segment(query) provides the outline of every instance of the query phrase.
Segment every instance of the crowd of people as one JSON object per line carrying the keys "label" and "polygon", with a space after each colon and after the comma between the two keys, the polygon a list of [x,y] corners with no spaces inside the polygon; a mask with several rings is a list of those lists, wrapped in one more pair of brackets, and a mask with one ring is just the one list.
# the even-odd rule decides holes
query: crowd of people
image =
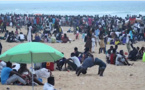
{"label": "crowd of people", "polygon": [[[134,61],[141,59],[145,51],[145,47],[144,46],[140,48],[136,47],[132,46],[139,41],[145,41],[145,19],[142,15],[136,16],[132,16],[126,15],[128,16],[124,19],[120,17],[115,16],[107,15],[100,17],[98,15],[94,16],[84,16],[86,15],[80,16],[81,15],[75,16],[48,15],[44,15],[10,14],[4,14],[6,15],[1,14],[0,17],[0,27],[1,33],[5,33],[5,35],[0,37],[0,38],[5,40],[8,42],[22,42],[26,40],[29,42],[60,43],[65,43],[73,41],[73,40],[68,37],[67,33],[74,33],[75,37],[75,39],[79,39],[81,33],[82,37],[82,38],[85,43],[85,51],[83,52],[79,52],[77,47],[74,48],[74,52],[71,53],[70,58],[66,59],[65,57],[55,62],[57,64],[57,68],[59,71],[64,70],[69,70],[76,71],[76,76],[80,76],[81,72],[83,74],[87,74],[87,69],[96,65],[99,65],[98,74],[98,75],[103,76],[104,71],[107,66],[107,64],[97,57],[95,58],[92,53],[96,53],[95,46],[99,46],[99,51],[98,49],[99,55],[103,51],[106,56],[106,62],[109,64],[113,64],[117,66],[122,65],[126,65],[130,66],[134,64],[129,62],[127,59]],[[21,64],[19,70],[12,69],[16,66],[12,68],[12,64],[8,61],[5,65],[3,61],[1,61],[2,64],[0,68],[1,70],[1,83],[9,85],[10,84],[14,84],[31,85],[31,77],[33,73],[28,70],[26,64]],[[45,84],[45,89],[50,83],[51,84],[53,88],[54,83],[54,79],[53,77],[49,78],[49,77],[51,73],[49,70],[46,70],[46,63],[42,63],[42,64],[35,65],[38,69],[34,68],[39,72],[35,74],[34,82],[40,85],[43,85],[42,81],[38,79],[44,75],[42,75],[41,74],[39,78],[40,71],[44,72],[47,74],[45,78],[48,78],[48,82],[49,84]],[[123,53],[125,52],[122,50],[118,51],[117,48],[118,50],[119,45],[126,45],[128,52]],[[70,28],[65,34],[63,31],[62,26],[69,26]],[[20,30],[24,26],[28,27],[27,28],[27,34],[22,34],[24,33]],[[7,26],[14,28],[15,26],[16,30],[16,32],[7,30]],[[106,45],[108,44],[112,45],[107,51]],[[1,49],[0,50],[2,50],[2,45],[0,45]],[[125,55],[128,53],[128,54],[127,58]],[[35,34],[34,38],[33,34]],[[115,47],[112,46],[115,45]]]}
{"label": "crowd of people", "polygon": [[[128,38],[130,37],[131,39],[134,43],[139,40],[145,40],[144,35],[144,27],[145,19],[142,15],[129,17],[131,16],[127,15],[124,19],[120,17],[107,15],[100,17],[98,15],[94,16],[83,16],[77,15],[79,16],[74,16],[48,15],[40,15],[14,14],[4,14],[6,15],[1,14],[0,17],[0,24],[1,32],[7,32],[4,37],[0,37],[4,39],[6,39],[9,43],[8,37],[14,37],[9,41],[12,42],[19,41],[20,38],[18,36],[18,30],[22,28],[23,26],[27,26],[27,30],[28,30],[27,34],[24,39],[29,41],[34,41],[41,42],[39,41],[48,42],[65,42],[69,41],[69,39],[66,34],[65,36],[63,31],[62,26],[70,26],[70,28],[67,32],[72,32],[76,35],[76,39],[78,39],[79,33],[81,33],[83,38],[86,43],[91,43],[91,45],[87,44],[85,46],[93,49],[95,41],[99,41],[100,38],[101,42],[104,42],[101,40],[105,39],[105,43],[106,44],[124,44],[129,42]],[[15,27],[16,29],[15,34],[13,30],[13,32],[10,32],[5,28],[8,26]],[[32,33],[35,33],[35,36],[33,37]],[[100,45],[103,46],[103,47],[100,48],[104,48],[104,46],[105,45]],[[94,36],[95,38],[97,40],[94,40]],[[105,44],[104,43],[102,43],[99,44]],[[31,39],[31,40],[27,40],[29,39]]]}

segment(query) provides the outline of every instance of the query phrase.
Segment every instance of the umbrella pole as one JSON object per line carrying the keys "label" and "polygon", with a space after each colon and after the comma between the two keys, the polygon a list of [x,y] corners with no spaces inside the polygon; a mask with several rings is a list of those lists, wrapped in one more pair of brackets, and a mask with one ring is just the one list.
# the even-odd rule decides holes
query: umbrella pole
{"label": "umbrella pole", "polygon": [[30,52],[31,54],[31,61],[32,73],[32,90],[34,90],[34,80],[33,71],[34,73],[33,68],[33,63],[32,52]]}

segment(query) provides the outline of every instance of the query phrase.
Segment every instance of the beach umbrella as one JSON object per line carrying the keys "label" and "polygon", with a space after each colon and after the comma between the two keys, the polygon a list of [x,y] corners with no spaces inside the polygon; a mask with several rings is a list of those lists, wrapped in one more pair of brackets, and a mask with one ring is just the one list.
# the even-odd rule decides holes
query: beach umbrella
{"label": "beach umbrella", "polygon": [[[32,67],[33,68],[33,63],[49,62],[53,62],[62,58],[63,57],[65,56],[62,53],[55,49],[45,44],[36,42],[30,42],[26,43],[20,44],[8,50],[1,55],[0,56],[0,60],[7,61],[5,62],[11,61],[9,62],[25,63],[31,63]],[[33,75],[32,76],[32,82],[33,82]],[[32,84],[33,89],[34,89],[33,84],[33,83]],[[32,70],[33,73],[33,69]]]}
{"label": "beach umbrella", "polygon": [[143,55],[143,62],[145,62],[145,52]]}

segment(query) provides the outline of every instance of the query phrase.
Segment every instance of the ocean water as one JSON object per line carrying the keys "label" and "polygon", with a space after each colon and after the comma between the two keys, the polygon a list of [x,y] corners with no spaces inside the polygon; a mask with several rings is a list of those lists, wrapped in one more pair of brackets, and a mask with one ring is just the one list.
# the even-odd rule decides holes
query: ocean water
{"label": "ocean water", "polygon": [[24,14],[22,13],[31,14],[47,14],[64,15],[101,15],[99,16],[106,15],[116,15],[122,17],[126,16],[127,14],[132,15],[138,15],[140,14],[145,15],[145,1],[73,1],[69,2],[65,1],[63,2],[0,2],[0,13],[19,13]]}

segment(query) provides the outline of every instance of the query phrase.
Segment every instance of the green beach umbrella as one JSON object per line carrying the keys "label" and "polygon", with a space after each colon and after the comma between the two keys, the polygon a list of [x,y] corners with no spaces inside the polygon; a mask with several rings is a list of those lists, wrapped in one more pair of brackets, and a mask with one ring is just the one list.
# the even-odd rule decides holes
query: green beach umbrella
{"label": "green beach umbrella", "polygon": [[[7,61],[5,62],[11,61],[9,62],[25,63],[31,63],[32,69],[33,67],[33,63],[49,62],[53,62],[62,58],[63,57],[65,56],[60,52],[53,48],[45,44],[36,42],[28,42],[30,43],[26,43],[20,44],[8,50],[1,55],[0,56],[0,60]],[[33,73],[32,75],[32,90],[34,90],[33,77]],[[32,71],[33,72],[33,68]]]}
{"label": "green beach umbrella", "polygon": [[143,55],[143,62],[145,62],[145,52]]}
{"label": "green beach umbrella", "polygon": [[61,59],[63,56],[63,54],[57,50],[45,44],[36,42],[28,42],[30,43],[26,43],[20,44],[8,50],[1,55],[0,54],[0,59],[7,62],[7,61],[21,63],[33,63],[31,62],[35,63],[46,62],[51,62]]}

